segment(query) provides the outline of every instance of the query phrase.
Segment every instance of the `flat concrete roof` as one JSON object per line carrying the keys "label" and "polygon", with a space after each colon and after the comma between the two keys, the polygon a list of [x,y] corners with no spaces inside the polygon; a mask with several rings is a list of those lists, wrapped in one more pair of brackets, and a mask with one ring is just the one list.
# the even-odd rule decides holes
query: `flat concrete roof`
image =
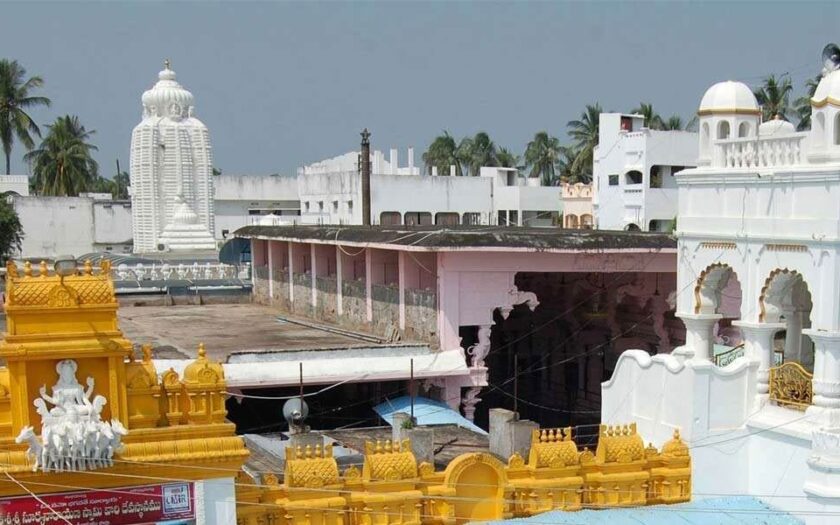
{"label": "flat concrete roof", "polygon": [[196,357],[199,343],[204,342],[208,356],[225,363],[231,354],[243,352],[276,352],[293,350],[350,348],[359,346],[372,347],[372,343],[353,337],[278,319],[279,312],[271,307],[253,304],[220,304],[214,305],[153,306],[121,307],[118,311],[120,327],[127,338],[137,345],[148,343],[153,345],[155,359],[191,359]]}
{"label": "flat concrete roof", "polygon": [[602,251],[675,251],[677,246],[676,238],[670,234],[650,232],[634,232],[599,230],[572,230],[556,228],[484,226],[314,226],[257,226],[240,227],[235,233],[235,237],[249,239],[263,239],[399,249],[417,251],[544,251],[557,252]]}

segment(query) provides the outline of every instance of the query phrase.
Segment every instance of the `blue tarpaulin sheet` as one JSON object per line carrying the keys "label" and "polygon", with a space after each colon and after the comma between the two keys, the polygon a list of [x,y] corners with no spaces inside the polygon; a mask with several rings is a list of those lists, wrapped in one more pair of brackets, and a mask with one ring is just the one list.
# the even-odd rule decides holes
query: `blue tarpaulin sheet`
{"label": "blue tarpaulin sheet", "polygon": [[[418,425],[456,425],[486,435],[485,431],[467,419],[443,402],[416,396],[414,404],[414,415]],[[391,426],[393,426],[393,414],[399,412],[410,413],[410,395],[388,400],[374,407],[374,411]]]}
{"label": "blue tarpaulin sheet", "polygon": [[614,509],[594,510],[588,509],[575,512],[552,511],[527,518],[488,522],[488,524],[563,525],[709,525],[801,525],[805,523],[783,511],[778,510],[755,498],[747,496],[736,496],[732,497],[720,497],[698,500],[682,504]]}

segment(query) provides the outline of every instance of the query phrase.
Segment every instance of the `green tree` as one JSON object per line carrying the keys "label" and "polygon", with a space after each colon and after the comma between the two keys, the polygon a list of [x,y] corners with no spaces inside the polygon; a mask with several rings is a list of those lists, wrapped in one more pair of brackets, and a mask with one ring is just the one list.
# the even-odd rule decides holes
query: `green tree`
{"label": "green tree", "polygon": [[761,87],[754,90],[754,94],[762,110],[763,120],[772,120],[777,115],[786,120],[790,112],[790,95],[793,88],[789,77],[783,75],[778,78],[771,74],[763,80]]}
{"label": "green tree", "polygon": [[562,153],[562,147],[558,139],[549,135],[546,131],[537,132],[532,141],[528,143],[524,156],[524,160],[527,168],[529,168],[529,177],[540,177],[544,185],[552,185],[556,183],[556,178],[557,174],[556,169],[558,160]]}
{"label": "green tree", "polygon": [[644,116],[644,125],[650,129],[656,130],[660,130],[664,129],[664,123],[661,117],[653,108],[652,104],[642,102],[638,107],[633,109],[631,113]]}
{"label": "green tree", "polygon": [[514,168],[519,168],[520,166],[521,157],[508,149],[500,146],[496,154],[497,164],[499,167]]}
{"label": "green tree", "polygon": [[573,147],[569,146],[561,146],[561,153],[556,164],[557,176],[560,181],[572,184],[580,182],[585,183],[591,182],[591,174],[587,173],[581,173],[575,172],[573,168],[577,153]]}
{"label": "green tree", "polygon": [[43,86],[43,80],[36,75],[26,79],[26,70],[17,61],[4,59],[0,59],[0,138],[5,156],[6,164],[6,175],[11,173],[11,154],[15,138],[28,150],[34,147],[33,135],[40,138],[40,131],[37,125],[26,110],[39,106],[50,106],[50,100],[46,97],[30,95],[30,92]]}
{"label": "green tree", "polygon": [[59,118],[49,127],[49,131],[39,147],[25,155],[25,160],[32,162],[36,188],[41,195],[60,196],[74,196],[96,185],[98,176],[98,165],[92,156],[92,152],[98,149],[87,141],[96,131],[85,129],[76,116],[65,115]]}
{"label": "green tree", "polygon": [[20,251],[23,234],[23,229],[16,211],[12,205],[4,196],[0,196],[0,264],[5,264],[8,259]]}
{"label": "green tree", "polygon": [[594,150],[599,140],[599,117],[603,110],[599,103],[586,106],[579,119],[567,122],[568,134],[573,141],[573,146],[575,153],[575,159],[572,166],[572,171],[579,177],[587,176],[591,177],[592,171]]}
{"label": "green tree", "polygon": [[819,74],[814,77],[807,80],[805,86],[807,95],[803,95],[794,101],[794,111],[798,118],[797,131],[804,131],[810,129],[811,125],[811,112],[812,110],[811,101],[819,83],[823,76]]}
{"label": "green tree", "polygon": [[471,176],[479,176],[481,167],[494,166],[499,165],[496,146],[487,133],[482,131],[477,133],[476,135],[467,141],[467,147],[464,153],[468,171]]}
{"label": "green tree", "polygon": [[[453,137],[445,130],[443,134],[436,137],[422,156],[423,161],[429,174],[432,174],[432,168],[436,168],[439,175],[461,175],[461,164],[457,155],[458,145]],[[450,166],[455,165],[456,173],[450,173]]]}

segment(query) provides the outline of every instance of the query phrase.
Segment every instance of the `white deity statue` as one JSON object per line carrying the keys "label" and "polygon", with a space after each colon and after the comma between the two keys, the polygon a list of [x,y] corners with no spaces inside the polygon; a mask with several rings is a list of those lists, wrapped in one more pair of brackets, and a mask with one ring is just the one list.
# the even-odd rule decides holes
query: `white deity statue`
{"label": "white deity statue", "polygon": [[52,388],[52,396],[47,395],[45,384],[39,390],[42,399],[55,406],[49,412],[50,416],[58,418],[65,417],[73,422],[78,421],[81,416],[90,416],[92,405],[90,400],[94,387],[94,378],[89,376],[86,380],[87,389],[83,390],[82,385],[78,383],[76,377],[77,365],[75,361],[66,359],[59,362],[56,366],[56,370],[59,376],[59,380]]}
{"label": "white deity statue", "polygon": [[42,420],[42,427],[39,442],[32,427],[24,427],[16,439],[18,443],[29,442],[28,455],[33,458],[33,470],[54,471],[76,471],[111,466],[114,454],[120,450],[122,437],[129,431],[117,420],[101,421],[101,414],[107,402],[105,397],[98,395],[91,400],[95,383],[92,377],[86,378],[87,390],[75,379],[78,366],[74,360],[64,359],[55,366],[59,377],[49,396],[45,385],[40,388],[40,397],[35,399],[33,403]]}

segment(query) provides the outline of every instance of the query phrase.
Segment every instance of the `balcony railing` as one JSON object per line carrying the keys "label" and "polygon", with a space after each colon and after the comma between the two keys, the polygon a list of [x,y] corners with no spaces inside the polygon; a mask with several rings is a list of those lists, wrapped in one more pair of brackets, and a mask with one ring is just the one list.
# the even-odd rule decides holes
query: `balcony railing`
{"label": "balcony railing", "polygon": [[748,138],[738,138],[716,141],[715,146],[715,154],[713,160],[713,167],[740,168],[754,168],[791,166],[805,163],[803,143],[806,133],[798,133],[791,135],[776,137]]}
{"label": "balcony railing", "polygon": [[811,405],[813,396],[812,375],[797,362],[787,362],[769,369],[769,396],[771,401],[778,405],[799,410],[804,410]]}

